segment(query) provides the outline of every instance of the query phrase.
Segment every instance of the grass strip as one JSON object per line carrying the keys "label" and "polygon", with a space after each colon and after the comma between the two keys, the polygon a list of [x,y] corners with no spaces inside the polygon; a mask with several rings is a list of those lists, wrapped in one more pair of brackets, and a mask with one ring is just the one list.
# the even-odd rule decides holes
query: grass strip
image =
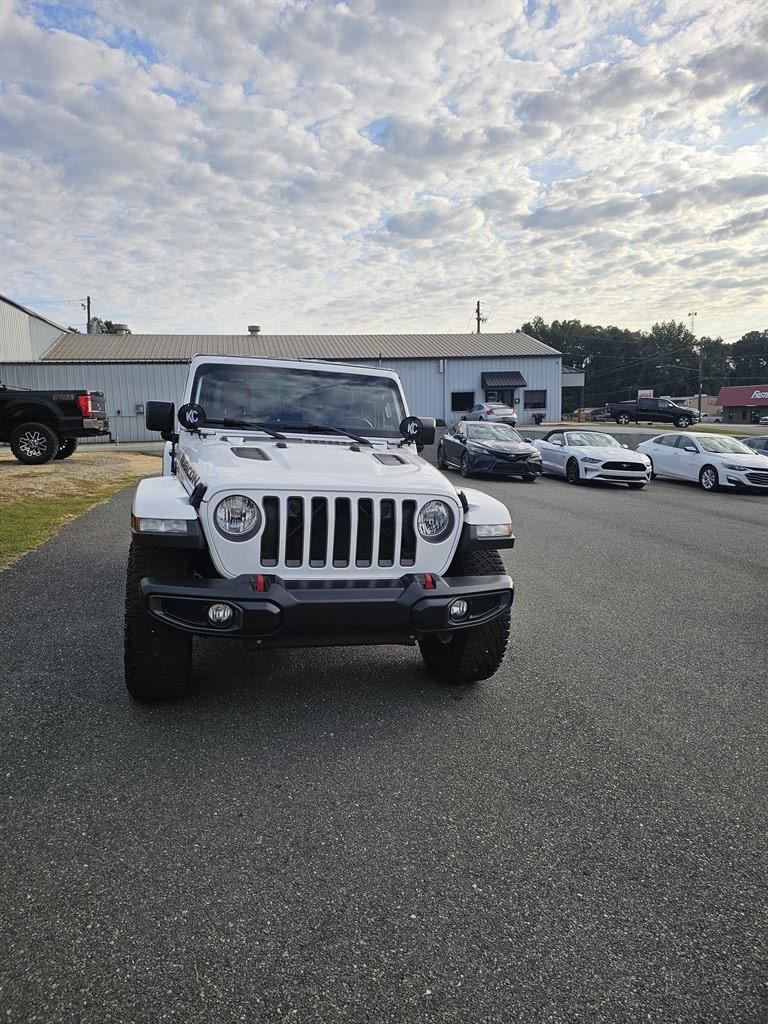
{"label": "grass strip", "polygon": [[113,481],[85,495],[42,498],[28,498],[17,501],[6,501],[0,504],[0,569],[6,568],[24,554],[55,536],[64,525],[95,506],[103,503],[116,492],[129,484],[134,483],[138,477],[130,477],[126,479]]}

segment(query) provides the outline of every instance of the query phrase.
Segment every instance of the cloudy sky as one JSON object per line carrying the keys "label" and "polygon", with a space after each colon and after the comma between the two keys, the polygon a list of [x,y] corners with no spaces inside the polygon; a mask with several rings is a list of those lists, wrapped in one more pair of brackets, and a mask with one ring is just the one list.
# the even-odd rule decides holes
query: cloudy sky
{"label": "cloudy sky", "polygon": [[96,314],[127,322],[134,331],[242,333],[255,322],[267,332],[464,331],[471,325],[475,299],[483,299],[488,331],[509,330],[536,314],[643,328],[697,309],[700,331],[733,340],[745,330],[766,327],[765,229],[768,0],[549,3],[358,0],[354,2],[0,2],[0,290],[65,323],[83,323],[77,303],[56,304],[91,293]]}

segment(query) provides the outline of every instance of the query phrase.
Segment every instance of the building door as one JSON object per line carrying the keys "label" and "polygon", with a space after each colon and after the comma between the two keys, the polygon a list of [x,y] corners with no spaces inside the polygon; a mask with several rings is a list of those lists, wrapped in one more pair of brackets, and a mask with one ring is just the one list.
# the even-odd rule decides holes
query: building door
{"label": "building door", "polygon": [[510,407],[514,408],[516,388],[497,388],[495,389],[485,389],[485,401],[488,403],[494,402],[506,405]]}

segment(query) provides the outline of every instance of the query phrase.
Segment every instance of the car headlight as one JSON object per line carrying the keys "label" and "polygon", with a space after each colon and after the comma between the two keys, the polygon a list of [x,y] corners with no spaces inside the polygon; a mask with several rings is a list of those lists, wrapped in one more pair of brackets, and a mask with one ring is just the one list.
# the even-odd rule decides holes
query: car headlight
{"label": "car headlight", "polygon": [[439,500],[429,500],[421,509],[417,518],[417,526],[419,534],[426,540],[432,542],[439,542],[445,539],[450,533],[453,527],[454,519],[453,513],[449,505]]}
{"label": "car headlight", "polygon": [[743,466],[738,464],[724,464],[724,469],[728,470],[740,472],[747,472],[754,467]]}
{"label": "car headlight", "polygon": [[589,457],[582,457],[581,460],[583,463],[594,464],[600,464],[602,460],[600,459]]}
{"label": "car headlight", "polygon": [[232,495],[223,499],[216,507],[214,514],[214,522],[219,532],[228,539],[237,541],[249,539],[257,532],[261,524],[261,514],[257,505],[253,500],[243,495]]}
{"label": "car headlight", "polygon": [[530,459],[541,459],[541,453],[537,450],[535,451],[530,453],[528,457]]}

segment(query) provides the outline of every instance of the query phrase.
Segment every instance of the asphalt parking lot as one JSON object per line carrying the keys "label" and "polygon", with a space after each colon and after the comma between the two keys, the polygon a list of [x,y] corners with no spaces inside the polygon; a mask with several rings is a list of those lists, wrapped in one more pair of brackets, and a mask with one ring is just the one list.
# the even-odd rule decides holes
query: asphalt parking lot
{"label": "asphalt parking lot", "polygon": [[768,496],[704,493],[696,487],[657,480],[643,491],[546,481],[475,483],[508,502],[519,542],[504,556],[517,585],[511,650],[500,674],[472,689],[448,690],[429,681],[414,650],[392,648],[252,653],[206,640],[197,649],[197,696],[179,705],[145,709],[129,702],[121,680],[122,607],[130,493],[123,492],[0,575],[3,804],[0,1009],[8,1021],[75,1022],[501,1022],[746,1024],[768,1020],[768,936],[766,616]]}

